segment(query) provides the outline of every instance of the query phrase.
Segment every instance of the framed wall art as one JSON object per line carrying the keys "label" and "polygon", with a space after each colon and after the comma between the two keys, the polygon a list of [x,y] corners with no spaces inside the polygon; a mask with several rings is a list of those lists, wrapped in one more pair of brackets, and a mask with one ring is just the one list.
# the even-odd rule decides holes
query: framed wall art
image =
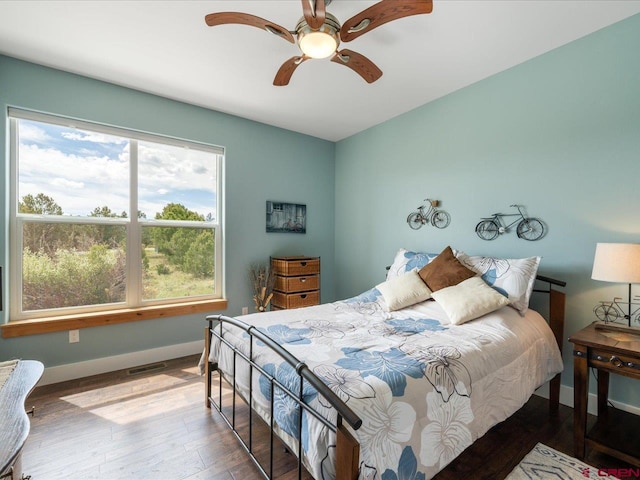
{"label": "framed wall art", "polygon": [[266,232],[273,233],[295,233],[306,234],[306,205],[282,202],[270,201],[266,201]]}

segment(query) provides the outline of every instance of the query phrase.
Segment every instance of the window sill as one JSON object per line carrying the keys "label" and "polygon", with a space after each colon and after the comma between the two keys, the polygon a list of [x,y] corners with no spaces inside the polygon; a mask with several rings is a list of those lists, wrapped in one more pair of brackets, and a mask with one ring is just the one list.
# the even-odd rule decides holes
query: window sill
{"label": "window sill", "polygon": [[115,310],[107,312],[96,312],[73,315],[68,315],[25,320],[12,321],[1,326],[2,338],[9,338],[77,329],[155,319],[174,316],[187,315],[223,310],[227,308],[227,299],[217,299],[176,304],[157,305],[137,308]]}

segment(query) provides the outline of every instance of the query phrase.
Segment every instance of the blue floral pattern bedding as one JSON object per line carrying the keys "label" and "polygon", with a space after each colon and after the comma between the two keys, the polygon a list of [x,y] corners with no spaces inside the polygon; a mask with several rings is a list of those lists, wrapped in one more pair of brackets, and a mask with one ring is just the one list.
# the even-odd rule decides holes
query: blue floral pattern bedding
{"label": "blue floral pattern bedding", "polygon": [[[450,324],[442,309],[434,301],[427,301],[396,312],[385,312],[378,290],[372,289],[348,300],[300,309],[246,315],[241,319],[255,325],[301,360],[363,419],[362,428],[351,432],[361,444],[360,479],[425,480],[431,478],[491,427],[509,417],[525,403],[534,390],[562,370],[561,357],[552,333],[544,319],[531,309],[524,318],[509,306],[460,326]],[[295,438],[302,438],[303,462],[315,479],[328,480],[334,478],[335,435],[304,411],[301,428],[298,421],[299,407],[276,387],[274,393],[274,421],[279,435],[297,452]],[[253,379],[253,408],[269,421],[270,383],[262,373],[249,376],[246,364],[238,361],[236,373],[237,388],[246,391],[249,378]],[[298,377],[291,368],[260,342],[254,342],[254,360],[283,384],[298,389]],[[305,402],[334,420],[335,414],[326,400],[305,382],[302,393]],[[233,361],[229,350],[213,341],[210,360],[217,362],[229,379]],[[229,326],[224,337],[248,353],[246,333]]]}

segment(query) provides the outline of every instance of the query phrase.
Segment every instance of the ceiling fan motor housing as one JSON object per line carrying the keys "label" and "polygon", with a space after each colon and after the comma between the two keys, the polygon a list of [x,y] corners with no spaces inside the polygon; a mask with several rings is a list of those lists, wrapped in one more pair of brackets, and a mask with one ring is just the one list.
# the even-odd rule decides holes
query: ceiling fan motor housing
{"label": "ceiling fan motor housing", "polygon": [[296,26],[296,31],[298,46],[305,55],[312,58],[325,58],[335,53],[340,43],[339,31],[341,27],[339,22],[336,17],[327,12],[324,24],[317,30],[313,30],[307,23],[303,16]]}

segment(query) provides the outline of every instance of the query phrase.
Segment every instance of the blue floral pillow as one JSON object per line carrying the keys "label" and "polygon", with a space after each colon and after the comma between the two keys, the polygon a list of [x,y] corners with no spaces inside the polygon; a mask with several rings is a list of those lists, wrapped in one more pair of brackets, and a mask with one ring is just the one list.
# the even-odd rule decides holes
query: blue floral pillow
{"label": "blue floral pillow", "polygon": [[516,259],[509,259],[480,256],[469,256],[463,252],[456,250],[455,255],[461,263],[482,276],[483,280],[497,291],[509,299],[510,305],[522,315],[526,313],[534,284],[541,257],[535,257]]}
{"label": "blue floral pillow", "polygon": [[440,253],[430,253],[409,251],[403,248],[400,248],[396,255],[392,264],[387,274],[387,280],[390,280],[406,273],[414,269],[420,269],[427,264],[434,260]]}

